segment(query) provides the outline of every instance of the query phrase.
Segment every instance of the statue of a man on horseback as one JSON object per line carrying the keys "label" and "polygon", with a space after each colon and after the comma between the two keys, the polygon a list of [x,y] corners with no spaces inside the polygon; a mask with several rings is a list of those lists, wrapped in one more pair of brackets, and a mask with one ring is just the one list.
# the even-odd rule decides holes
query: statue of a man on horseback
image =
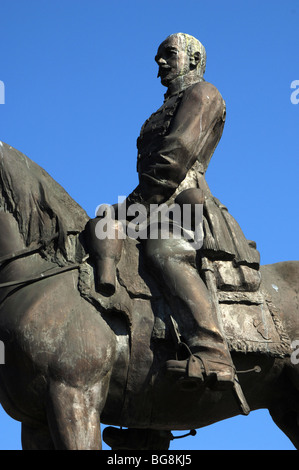
{"label": "statue of a man on horseback", "polygon": [[162,84],[167,87],[164,103],[144,124],[137,142],[139,185],[122,203],[99,208],[96,219],[90,219],[86,213],[47,172],[19,151],[0,141],[0,340],[5,346],[5,364],[0,364],[0,403],[10,416],[22,422],[22,445],[24,449],[101,449],[101,423],[122,428],[105,428],[105,440],[113,449],[168,449],[172,430],[196,429],[259,408],[267,408],[276,423],[298,448],[298,366],[290,357],[292,342],[298,339],[298,261],[283,262],[261,267],[255,243],[246,239],[240,227],[224,205],[212,195],[205,179],[207,167],[222,134],[225,120],[225,103],[217,89],[203,79],[206,59],[205,49],[199,41],[187,34],[170,35],[158,48],[156,59]]}
{"label": "statue of a man on horseback", "polygon": [[[227,211],[211,194],[204,177],[209,162],[222,134],[225,120],[225,102],[217,89],[203,79],[206,63],[205,47],[195,38],[186,34],[180,33],[169,36],[159,47],[155,59],[159,67],[158,76],[167,90],[163,105],[144,124],[137,142],[138,153],[137,166],[139,177],[139,185],[127,198],[122,205],[115,205],[111,222],[115,227],[125,204],[126,210],[126,224],[132,219],[133,206],[143,207],[147,218],[153,205],[174,204],[182,208],[189,206],[193,215],[198,205],[203,205],[203,225],[204,241],[199,250],[194,244],[194,217],[189,228],[189,240],[174,236],[175,225],[184,225],[183,221],[172,221],[170,230],[166,237],[161,221],[156,236],[140,237],[148,268],[158,280],[167,299],[181,335],[184,353],[175,360],[167,360],[166,367],[168,372],[188,381],[203,382],[211,378],[221,389],[230,387],[234,380],[234,368],[209,290],[201,275],[202,265],[201,261],[204,256],[214,259],[231,261],[233,269],[244,266],[256,274],[251,290],[258,288],[259,255],[253,243],[248,242],[236,222]],[[108,295],[114,292],[115,267],[121,256],[121,240],[100,240],[95,233],[99,218],[89,221],[88,230],[90,238],[89,244],[97,272],[98,288]]]}

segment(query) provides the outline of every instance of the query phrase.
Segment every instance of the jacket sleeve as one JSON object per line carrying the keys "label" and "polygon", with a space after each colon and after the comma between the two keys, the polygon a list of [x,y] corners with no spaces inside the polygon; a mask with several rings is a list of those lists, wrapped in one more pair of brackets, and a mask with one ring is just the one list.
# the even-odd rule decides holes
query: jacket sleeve
{"label": "jacket sleeve", "polygon": [[127,199],[127,205],[138,202],[147,206],[151,204],[160,204],[168,200],[185,177],[188,171],[198,159],[201,164],[204,172],[222,134],[225,118],[225,104],[218,90],[212,85],[206,82],[200,82],[186,90],[168,131],[167,135],[163,139],[161,147],[149,158],[139,174],[139,184]]}

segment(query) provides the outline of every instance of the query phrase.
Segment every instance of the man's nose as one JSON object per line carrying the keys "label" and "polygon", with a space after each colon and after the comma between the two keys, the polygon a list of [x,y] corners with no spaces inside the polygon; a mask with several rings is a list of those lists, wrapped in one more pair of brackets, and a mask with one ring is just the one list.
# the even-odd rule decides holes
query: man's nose
{"label": "man's nose", "polygon": [[166,64],[166,60],[161,57],[158,57],[160,58],[156,58],[158,59],[156,60],[158,65],[164,65]]}

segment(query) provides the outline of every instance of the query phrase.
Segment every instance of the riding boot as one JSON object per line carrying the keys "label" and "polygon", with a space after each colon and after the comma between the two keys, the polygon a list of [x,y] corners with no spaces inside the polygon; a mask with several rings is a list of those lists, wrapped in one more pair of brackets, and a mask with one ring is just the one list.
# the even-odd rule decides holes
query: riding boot
{"label": "riding boot", "polygon": [[[184,380],[184,383],[203,382],[207,382],[222,390],[229,388],[233,385],[235,370],[227,344],[225,340],[222,336],[216,315],[209,298],[209,295],[205,285],[198,275],[198,279],[193,278],[193,282],[196,282],[197,291],[195,294],[194,289],[189,290],[188,296],[182,296],[182,292],[178,283],[176,286],[177,292],[181,291],[181,295],[176,312],[180,312],[180,316],[179,321],[176,314],[177,322],[182,333],[182,343],[179,348],[177,359],[167,361],[166,366],[167,372],[174,374]],[[186,358],[186,353],[182,355],[182,348],[188,351],[189,355]]]}
{"label": "riding boot", "polygon": [[[188,298],[184,296],[184,302],[177,300],[177,309],[175,315],[181,333],[181,342],[178,346],[177,357],[166,362],[166,371],[180,379],[183,386],[190,384],[207,382],[214,388],[224,390],[232,387],[234,380],[235,370],[227,344],[221,333],[216,315],[209,299],[209,294],[203,281],[199,278],[197,281],[197,295],[191,295],[191,291],[189,290]],[[177,284],[177,293],[180,287]],[[180,318],[178,319],[178,312],[180,312]]]}
{"label": "riding boot", "polygon": [[181,383],[185,388],[189,384],[198,384],[206,382],[213,388],[224,390],[231,388],[234,382],[235,370],[229,352],[223,348],[223,350],[210,347],[203,348],[201,338],[198,338],[198,343],[202,345],[192,348],[188,348],[190,355],[186,359],[168,360],[166,363],[166,369],[167,373],[177,377],[181,382]]}
{"label": "riding boot", "polygon": [[[177,323],[181,338],[181,342],[178,357],[166,362],[166,371],[175,375],[182,381],[187,382],[193,381],[202,382],[208,380],[221,388],[231,387],[234,380],[234,366],[225,340],[222,336],[215,310],[212,305],[207,287],[199,275],[196,265],[192,257],[194,253],[188,249],[188,245],[176,240],[148,240],[147,245],[147,256],[163,284],[165,293],[171,308],[173,317]],[[182,351],[189,353],[182,355]]]}
{"label": "riding boot", "polygon": [[109,219],[109,221],[104,223],[110,223],[106,234],[110,234],[105,238],[98,238],[97,233],[96,226],[100,219],[96,218],[91,220],[87,223],[86,230],[88,248],[95,271],[95,290],[107,297],[114,295],[116,288],[116,268],[121,256],[123,241],[122,233],[123,233],[122,225],[120,222]]}

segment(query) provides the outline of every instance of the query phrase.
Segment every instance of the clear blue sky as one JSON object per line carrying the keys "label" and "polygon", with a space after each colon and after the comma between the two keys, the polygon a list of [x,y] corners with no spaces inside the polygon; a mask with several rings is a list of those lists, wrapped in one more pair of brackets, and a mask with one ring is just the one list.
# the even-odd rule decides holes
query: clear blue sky
{"label": "clear blue sky", "polygon": [[[5,85],[5,104],[0,106],[0,139],[24,153],[48,171],[92,217],[97,204],[117,202],[118,195],[128,195],[137,184],[136,163],[136,138],[145,119],[162,104],[165,90],[156,77],[157,69],[154,59],[158,45],[171,33],[185,32],[198,38],[205,45],[207,52],[206,80],[217,86],[227,103],[227,119],[223,137],[214,155],[207,173],[207,179],[214,195],[220,199],[239,222],[248,239],[256,240],[263,264],[298,258],[298,136],[299,106],[291,103],[291,82],[299,79],[298,59],[299,33],[299,0],[214,0],[210,2],[199,0],[150,0],[0,0],[1,22],[1,56],[0,79]],[[267,411],[257,411],[246,417],[238,417],[198,431],[197,437],[174,441],[172,449],[292,449],[290,442],[272,422]],[[1,409],[0,414],[0,449],[20,449],[20,425],[7,417]]]}

